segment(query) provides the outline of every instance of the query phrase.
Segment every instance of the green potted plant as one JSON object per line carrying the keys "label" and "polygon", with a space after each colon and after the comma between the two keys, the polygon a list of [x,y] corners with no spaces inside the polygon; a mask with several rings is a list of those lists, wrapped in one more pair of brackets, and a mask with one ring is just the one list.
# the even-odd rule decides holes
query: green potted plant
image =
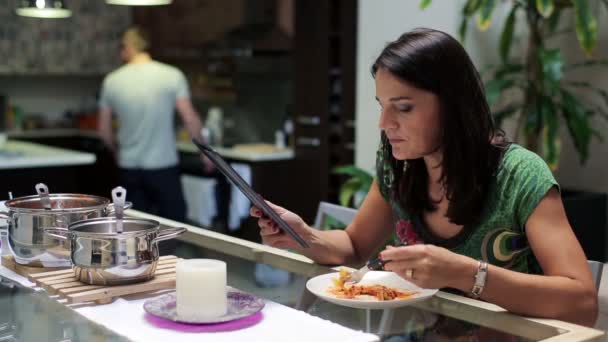
{"label": "green potted plant", "polygon": [[[608,120],[608,92],[587,82],[569,81],[566,74],[581,68],[597,66],[608,66],[608,60],[591,59],[597,44],[598,23],[592,6],[604,3],[608,9],[608,0],[510,0],[510,11],[504,23],[498,46],[502,63],[491,67],[485,73],[487,98],[499,127],[508,117],[515,117],[517,122],[514,138],[542,156],[554,171],[558,166],[561,146],[559,130],[560,121],[566,125],[582,164],[588,159],[588,150],[592,137],[602,138],[600,132],[594,130],[591,120],[596,115]],[[485,30],[492,25],[492,16],[498,0],[467,0],[462,9],[462,22],[459,33],[462,42],[465,38],[469,23],[474,20],[481,31]],[[565,60],[561,49],[548,47],[548,38],[575,32],[580,48],[587,54],[588,60],[570,63]],[[523,18],[527,29],[527,47],[525,53],[511,56],[516,24]],[[601,101],[594,103],[584,103],[577,95],[580,90],[594,92]],[[564,28],[559,23],[569,18],[573,16],[574,26]],[[431,4],[431,0],[424,0],[419,4],[423,9]]]}
{"label": "green potted plant", "polygon": [[338,167],[333,170],[334,174],[342,175],[350,177],[341,185],[339,192],[339,203],[343,206],[351,206],[355,208],[359,208],[365,196],[369,190],[373,181],[373,175],[366,171],[353,165],[347,165],[345,166]]}

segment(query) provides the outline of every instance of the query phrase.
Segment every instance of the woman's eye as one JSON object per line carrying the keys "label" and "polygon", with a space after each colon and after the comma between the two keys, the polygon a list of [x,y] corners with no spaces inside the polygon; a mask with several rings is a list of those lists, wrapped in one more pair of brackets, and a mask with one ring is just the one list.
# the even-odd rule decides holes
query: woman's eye
{"label": "woman's eye", "polygon": [[400,106],[396,108],[401,112],[410,112],[413,108],[413,106],[409,105],[405,106]]}

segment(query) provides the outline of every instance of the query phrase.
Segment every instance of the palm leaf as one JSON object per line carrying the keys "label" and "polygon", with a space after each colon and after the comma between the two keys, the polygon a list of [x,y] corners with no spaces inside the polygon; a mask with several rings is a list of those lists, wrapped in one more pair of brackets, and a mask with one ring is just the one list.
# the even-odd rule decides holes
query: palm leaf
{"label": "palm leaf", "polygon": [[343,222],[330,215],[326,215],[322,223],[322,227],[317,227],[323,230],[342,230],[347,227],[346,226]]}
{"label": "palm leaf", "polygon": [[592,66],[608,67],[608,60],[604,59],[593,59],[595,60],[590,60],[578,63],[570,64],[564,67],[564,70],[567,71],[583,67],[594,67]]}
{"label": "palm leaf", "polygon": [[419,6],[421,10],[424,10],[425,9],[431,4],[432,0],[421,0],[420,4]]}
{"label": "palm leaf", "polygon": [[512,43],[515,23],[516,17],[516,13],[519,6],[515,5],[511,10],[510,14],[505,22],[505,25],[500,38],[500,53],[503,63],[506,63],[508,59],[509,53]]}
{"label": "palm leaf", "polygon": [[344,183],[340,188],[339,201],[342,206],[350,206],[350,202],[355,193],[361,188],[361,182],[359,179],[351,178]]}
{"label": "palm leaf", "polygon": [[492,13],[494,9],[496,1],[494,0],[481,0],[481,3],[477,17],[477,25],[480,30],[483,31],[487,30],[491,25],[491,21]]}
{"label": "palm leaf", "polygon": [[570,93],[563,88],[561,92],[562,104],[562,113],[571,136],[580,157],[581,163],[584,163],[588,157],[588,148],[591,140],[592,132],[587,109]]}
{"label": "palm leaf", "polygon": [[594,92],[603,99],[604,102],[607,107],[608,105],[608,91],[605,90],[594,86],[588,82],[576,81],[571,81],[566,83],[566,84],[574,87],[583,88],[590,90]]}
{"label": "palm leaf", "polygon": [[468,17],[475,13],[480,7],[483,1],[484,0],[467,0],[463,8],[463,15]]}
{"label": "palm leaf", "polygon": [[521,74],[524,70],[525,69],[523,64],[511,63],[504,63],[496,70],[495,77],[498,78],[504,78],[510,75],[515,74]]}
{"label": "palm leaf", "polygon": [[468,19],[467,17],[463,17],[459,29],[459,40],[463,45],[465,40],[468,27]]}
{"label": "palm leaf", "polygon": [[497,127],[501,127],[504,120],[510,117],[521,109],[521,104],[512,104],[508,106],[507,107],[495,112],[492,114],[496,125]]}
{"label": "palm leaf", "polygon": [[527,137],[536,135],[538,131],[542,124],[542,113],[541,109],[540,104],[532,104],[527,108],[525,110],[525,121],[523,129],[524,133]]}
{"label": "palm leaf", "polygon": [[589,0],[571,0],[574,6],[576,27],[576,32],[579,43],[587,55],[591,55],[597,44],[597,22],[589,3]]}
{"label": "palm leaf", "polygon": [[542,64],[543,74],[543,79],[546,87],[556,92],[559,88],[560,84],[563,74],[562,70],[563,68],[563,62],[560,49],[552,49],[548,50],[542,49],[540,52],[540,56]]}
{"label": "palm leaf", "polygon": [[334,168],[333,172],[334,174],[349,175],[354,178],[358,179],[362,181],[371,183],[373,180],[373,176],[368,172],[362,169],[352,165],[343,166]]}
{"label": "palm leaf", "polygon": [[552,15],[547,19],[547,23],[548,33],[551,34],[555,33],[557,28],[559,24],[559,20],[562,12],[561,9],[558,9],[553,11]]}
{"label": "palm leaf", "polygon": [[499,78],[495,78],[485,83],[486,98],[490,106],[494,105],[500,96],[502,92],[514,86],[515,82],[510,79]]}
{"label": "palm leaf", "polygon": [[549,18],[553,12],[554,8],[554,4],[553,0],[536,0],[536,7],[539,13],[545,18]]}
{"label": "palm leaf", "polygon": [[543,157],[551,169],[556,171],[559,161],[561,146],[561,142],[559,134],[559,129],[557,115],[554,103],[549,97],[544,97],[541,101],[541,109],[543,121],[543,130],[542,134],[543,150]]}

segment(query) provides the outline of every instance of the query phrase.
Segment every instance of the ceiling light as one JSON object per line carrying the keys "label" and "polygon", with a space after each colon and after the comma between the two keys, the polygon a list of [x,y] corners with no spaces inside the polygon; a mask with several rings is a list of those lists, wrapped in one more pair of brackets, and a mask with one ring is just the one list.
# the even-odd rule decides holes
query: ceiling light
{"label": "ceiling light", "polygon": [[147,6],[166,5],[171,4],[172,0],[106,0],[106,4],[119,5],[140,6]]}
{"label": "ceiling light", "polygon": [[71,16],[71,11],[66,6],[64,0],[21,0],[19,6],[16,10],[16,13],[21,16],[41,18],[66,18]]}

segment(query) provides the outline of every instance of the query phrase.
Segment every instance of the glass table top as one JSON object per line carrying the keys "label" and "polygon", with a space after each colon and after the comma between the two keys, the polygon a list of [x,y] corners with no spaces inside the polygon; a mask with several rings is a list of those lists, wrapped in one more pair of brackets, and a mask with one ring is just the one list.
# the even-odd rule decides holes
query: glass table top
{"label": "glass table top", "polygon": [[64,342],[73,341],[108,341],[117,342],[128,340],[88,320],[69,308],[49,298],[45,292],[37,292],[31,289],[15,284],[0,276],[0,325],[0,341],[4,342],[21,341],[60,341]]}
{"label": "glass table top", "polygon": [[[234,243],[236,239],[229,237],[223,238],[221,234],[201,232],[198,236],[188,232],[182,239],[191,243],[180,242],[174,254],[183,258],[211,258],[227,261],[228,285],[278,303],[286,305],[355,330],[370,332],[379,336],[379,340],[391,341],[536,341],[570,333],[572,329],[568,330],[539,320],[531,320],[504,312],[488,309],[475,304],[479,302],[453,294],[441,292],[431,299],[394,310],[366,310],[349,308],[323,301],[304,291],[305,283],[309,277],[330,271],[327,267],[306,262],[304,257],[283,251],[275,252],[259,251],[268,247],[248,242]],[[6,280],[0,283],[0,341],[126,341],[126,339],[88,320],[76,312],[51,298],[43,291],[35,291],[15,285]],[[578,340],[595,340],[588,328],[586,337]]]}

